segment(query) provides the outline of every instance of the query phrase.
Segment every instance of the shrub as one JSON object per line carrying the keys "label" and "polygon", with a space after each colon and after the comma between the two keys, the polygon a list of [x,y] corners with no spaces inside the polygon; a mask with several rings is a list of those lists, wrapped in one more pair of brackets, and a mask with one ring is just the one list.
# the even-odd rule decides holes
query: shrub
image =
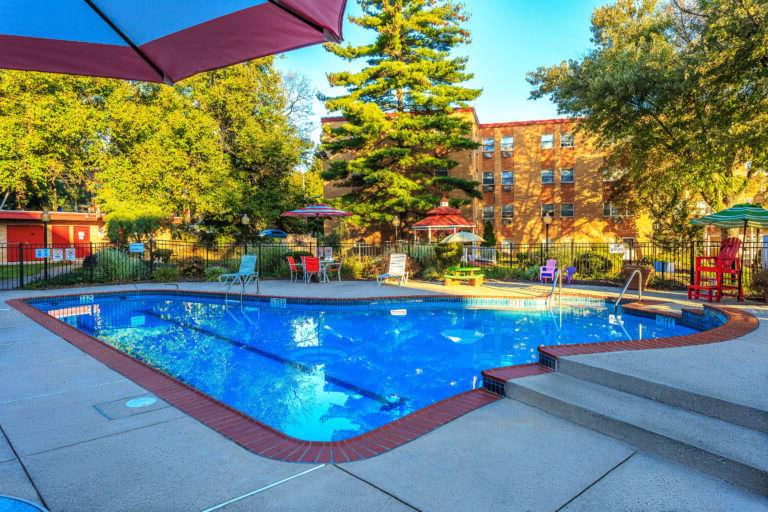
{"label": "shrub", "polygon": [[228,269],[224,267],[220,266],[211,266],[204,269],[204,277],[206,281],[217,281],[220,276],[224,274],[228,273]]}
{"label": "shrub", "polygon": [[173,282],[178,281],[180,277],[180,273],[178,269],[174,266],[161,266],[156,268],[152,276],[152,280],[163,282]]}
{"label": "shrub", "polygon": [[143,279],[147,278],[147,267],[145,263],[137,257],[128,254],[117,249],[109,248],[95,254],[95,262],[93,265],[93,272],[94,280],[99,281],[125,281]]}
{"label": "shrub", "polygon": [[382,259],[363,256],[352,256],[344,259],[342,266],[342,275],[347,279],[360,280],[373,278],[382,273]]}
{"label": "shrub", "polygon": [[154,260],[160,263],[170,263],[171,257],[174,252],[170,249],[156,249],[153,253]]}
{"label": "shrub", "polygon": [[768,301],[768,270],[762,270],[762,271],[753,273],[751,280],[751,290],[763,298],[763,300]]}
{"label": "shrub", "polygon": [[198,278],[202,276],[205,269],[205,265],[203,260],[198,257],[193,257],[184,261],[179,265],[179,270],[182,276],[186,278],[193,279]]}
{"label": "shrub", "polygon": [[420,273],[421,278],[426,280],[437,281],[442,278],[442,274],[437,268],[433,266],[429,266],[424,268]]}
{"label": "shrub", "polygon": [[454,244],[440,244],[435,247],[436,259],[438,268],[442,269],[460,264],[463,253],[463,245],[456,243]]}
{"label": "shrub", "polygon": [[588,251],[578,255],[575,260],[575,265],[582,276],[597,276],[601,274],[606,274],[611,272],[613,265],[609,258],[596,252]]}
{"label": "shrub", "polygon": [[164,216],[159,210],[148,208],[143,211],[137,211],[134,209],[127,209],[123,211],[117,211],[110,213],[107,217],[107,236],[111,241],[124,244],[130,239],[140,240],[148,238],[161,227]]}

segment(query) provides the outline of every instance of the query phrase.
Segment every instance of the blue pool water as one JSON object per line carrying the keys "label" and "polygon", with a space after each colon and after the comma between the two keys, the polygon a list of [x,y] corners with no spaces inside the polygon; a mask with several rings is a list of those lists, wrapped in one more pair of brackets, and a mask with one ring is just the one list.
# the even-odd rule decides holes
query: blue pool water
{"label": "blue pool water", "polygon": [[291,436],[312,441],[341,440],[361,434],[445,398],[481,385],[481,370],[538,361],[537,346],[649,338],[691,334],[695,331],[664,317],[663,321],[624,314],[618,322],[604,306],[556,307],[550,311],[521,311],[475,307],[459,302],[370,302],[347,304],[298,304],[267,300],[225,304],[221,297],[200,295],[112,294],[41,299],[31,304],[114,347]]}

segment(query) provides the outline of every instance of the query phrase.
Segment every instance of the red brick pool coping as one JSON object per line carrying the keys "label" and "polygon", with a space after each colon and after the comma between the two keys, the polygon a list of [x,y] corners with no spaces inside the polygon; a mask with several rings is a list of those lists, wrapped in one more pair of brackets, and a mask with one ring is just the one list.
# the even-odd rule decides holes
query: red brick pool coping
{"label": "red brick pool coping", "polygon": [[[344,441],[328,442],[305,441],[288,436],[260,422],[168,375],[137,360],[30,305],[26,301],[37,298],[53,298],[58,296],[41,296],[7,301],[9,305],[107,366],[140,385],[160,398],[246,449],[261,456],[281,461],[311,463],[349,462],[373,457],[409,442],[478,408],[500,399],[505,382],[512,379],[549,372],[556,368],[556,359],[562,356],[603,352],[676,347],[718,342],[741,336],[757,328],[759,322],[752,314],[723,307],[705,306],[728,315],[726,323],[716,328],[691,335],[630,342],[607,342],[559,346],[540,346],[539,351],[542,362],[491,369],[482,372],[486,389],[476,389],[442,400],[369,432]],[[659,302],[647,301],[642,304],[635,303],[625,304],[623,308],[635,314],[680,317],[674,314],[652,310],[647,307]],[[348,301],[422,299],[440,296],[412,296],[355,298]],[[141,290],[140,293],[169,293],[169,290]],[[451,296],[458,298],[509,298],[482,296]],[[201,295],[222,295],[218,292],[190,292]],[[113,291],[88,293],[88,295],[122,293]],[[294,297],[265,297],[260,298],[305,299]],[[327,299],[345,303],[348,299]],[[319,302],[323,299],[310,299]]]}

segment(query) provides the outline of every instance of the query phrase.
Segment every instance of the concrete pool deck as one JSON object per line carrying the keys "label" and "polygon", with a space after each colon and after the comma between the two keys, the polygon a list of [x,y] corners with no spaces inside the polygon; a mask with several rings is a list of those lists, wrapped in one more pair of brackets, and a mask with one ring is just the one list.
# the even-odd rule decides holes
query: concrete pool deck
{"label": "concrete pool deck", "polygon": [[[254,455],[169,405],[160,402],[135,414],[115,414],[113,405],[148,393],[18,312],[0,305],[0,492],[44,503],[53,511],[330,510],[471,510],[491,506],[511,510],[766,510],[768,499],[689,468],[641,451],[633,446],[511,399],[500,400],[470,413],[397,449],[367,460],[344,464],[310,465],[279,462]],[[700,346],[576,356],[572,358],[586,364],[629,373],[768,412],[768,377],[768,309],[763,305],[737,305],[750,310],[762,320],[758,330],[737,340]],[[414,283],[402,288],[355,281],[318,286],[267,280],[262,286],[262,295],[352,298],[453,293],[528,296],[542,295],[548,287],[494,284],[479,289]],[[134,291],[132,286],[3,292],[0,299],[112,290]],[[659,307],[675,310],[689,304],[681,293],[648,294],[666,302]],[[182,289],[220,291],[222,286],[205,283],[184,283]],[[610,290],[571,287],[585,293],[607,294]],[[145,284],[140,289],[159,288],[163,285]],[[768,444],[753,449],[768,451]]]}

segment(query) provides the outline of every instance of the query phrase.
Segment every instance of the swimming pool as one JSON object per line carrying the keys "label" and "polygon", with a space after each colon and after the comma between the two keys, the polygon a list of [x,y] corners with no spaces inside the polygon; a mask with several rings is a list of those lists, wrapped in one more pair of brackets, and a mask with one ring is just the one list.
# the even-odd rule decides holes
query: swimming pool
{"label": "swimming pool", "polygon": [[481,370],[538,361],[537,346],[642,339],[686,335],[698,332],[667,317],[660,319],[625,314],[616,318],[601,304],[556,306],[551,310],[517,310],[501,308],[502,301],[465,300],[458,298],[330,302],[259,298],[227,303],[217,295],[143,293],[139,294],[106,294],[33,299],[30,305],[175,378],[245,414],[294,438],[311,441],[339,441],[360,435],[441,400],[481,385]]}

